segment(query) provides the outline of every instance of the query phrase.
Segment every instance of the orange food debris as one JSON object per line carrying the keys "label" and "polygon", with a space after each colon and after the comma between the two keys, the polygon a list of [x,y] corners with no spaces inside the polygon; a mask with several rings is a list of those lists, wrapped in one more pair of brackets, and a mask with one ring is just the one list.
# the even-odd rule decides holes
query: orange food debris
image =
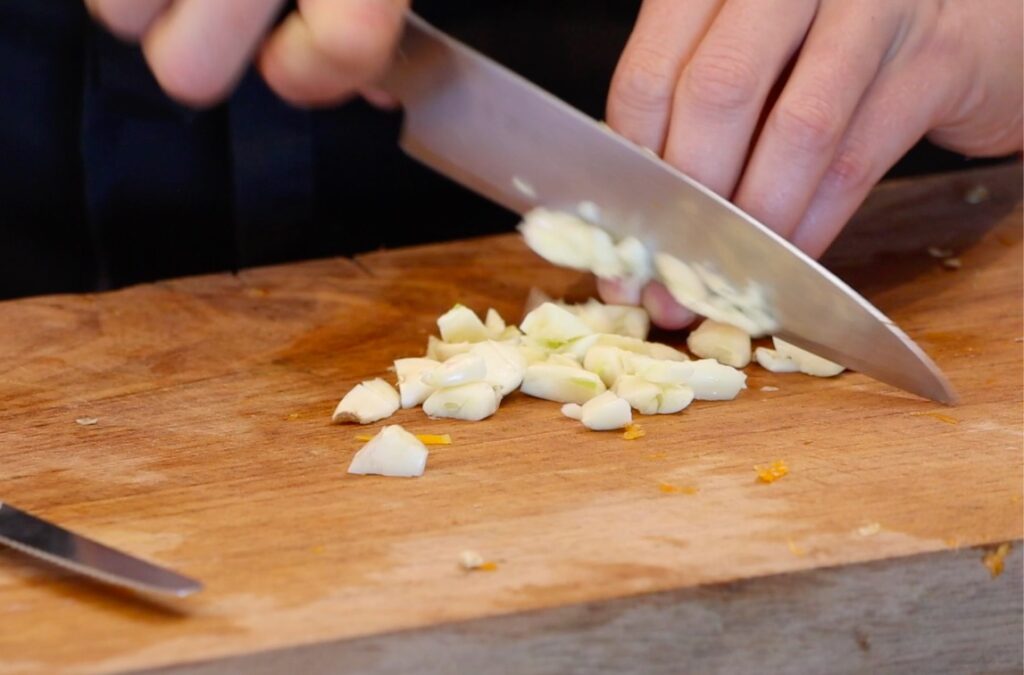
{"label": "orange food debris", "polygon": [[958,538],[954,536],[950,536],[945,539],[944,542],[949,548],[959,549],[960,545],[960,542]]}
{"label": "orange food debris", "polygon": [[921,412],[909,413],[914,416],[929,416],[947,424],[954,425],[959,424],[959,420],[949,415],[939,412],[929,411],[927,412]]}
{"label": "orange food debris", "polygon": [[294,420],[299,418],[303,415],[299,412],[294,412],[289,414],[286,418],[286,420]]}
{"label": "orange food debris", "polygon": [[638,424],[628,424],[624,430],[623,437],[626,440],[634,440],[642,437],[646,435],[646,431]]}
{"label": "orange food debris", "polygon": [[1011,545],[1008,541],[1001,544],[993,550],[989,550],[983,557],[982,562],[989,571],[993,579],[1001,575],[1004,570],[1005,564],[1005,559],[1011,549]]}
{"label": "orange food debris", "polygon": [[480,565],[477,569],[488,572],[493,571],[497,571],[498,567],[497,563],[492,561],[486,561]]}
{"label": "orange food debris", "polygon": [[773,461],[770,466],[755,466],[754,469],[757,473],[759,481],[769,484],[775,482],[788,474],[790,470],[783,459]]}
{"label": "orange food debris", "polygon": [[799,546],[793,539],[789,538],[787,541],[787,545],[789,549],[792,554],[798,557],[802,557],[807,555],[807,550]]}
{"label": "orange food debris", "polygon": [[[450,445],[452,442],[451,436],[448,434],[433,435],[435,434],[415,434],[416,438],[420,440],[425,445]],[[360,434],[355,437],[356,441],[367,442],[371,440],[374,436],[367,434]]]}
{"label": "orange food debris", "polygon": [[321,545],[317,545],[310,548],[310,552],[317,554],[323,554],[326,550],[325,546]]}
{"label": "orange food debris", "polygon": [[680,486],[664,482],[659,482],[659,489],[662,493],[669,494],[682,494],[693,495],[699,493],[699,488],[695,486]]}

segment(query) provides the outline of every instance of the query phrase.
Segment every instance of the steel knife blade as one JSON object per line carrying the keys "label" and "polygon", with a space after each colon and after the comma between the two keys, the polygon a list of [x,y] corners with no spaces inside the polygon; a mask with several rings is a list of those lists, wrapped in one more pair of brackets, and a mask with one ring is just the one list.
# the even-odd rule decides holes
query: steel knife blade
{"label": "steel knife blade", "polygon": [[42,560],[105,583],[129,589],[140,593],[179,597],[185,597],[202,589],[202,584],[198,581],[132,556],[56,525],[6,503],[0,502],[0,543]]}
{"label": "steel knife blade", "polygon": [[586,218],[618,237],[635,236],[653,250],[667,253],[684,262],[711,267],[719,277],[739,289],[755,284],[766,290],[766,303],[781,338],[864,374],[929,399],[953,404],[957,396],[941,372],[928,356],[885,315],[823,267],[740,209],[656,157],[540,88],[433,27],[410,12],[395,60],[380,85],[399,100],[405,111],[400,144],[408,154],[455,181],[521,215],[537,206],[576,212],[584,202],[596,206]]}

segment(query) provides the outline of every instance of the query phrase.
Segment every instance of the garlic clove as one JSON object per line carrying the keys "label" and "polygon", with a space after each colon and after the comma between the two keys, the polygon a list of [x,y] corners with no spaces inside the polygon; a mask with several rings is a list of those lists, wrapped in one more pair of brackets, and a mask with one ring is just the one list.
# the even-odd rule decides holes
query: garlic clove
{"label": "garlic clove", "polygon": [[604,304],[595,299],[590,299],[588,302],[574,305],[559,303],[558,304],[578,317],[595,333],[613,334],[622,335],[642,340],[646,338],[650,327],[650,320],[647,311],[640,307],[621,305],[610,305]]}
{"label": "garlic clove", "polygon": [[354,456],[348,468],[348,473],[362,475],[371,474],[398,477],[414,477],[422,475],[425,469],[428,451],[424,444],[414,435],[408,432],[398,425],[383,426],[380,432],[364,445]]}
{"label": "garlic clove", "polygon": [[446,388],[485,380],[487,375],[487,364],[483,357],[478,354],[470,352],[451,357],[439,366],[421,375],[422,383],[435,388]]}
{"label": "garlic clove", "polygon": [[625,428],[632,420],[632,412],[628,402],[610,391],[606,391],[583,404],[581,408],[581,422],[589,429],[596,431],[602,431]]}
{"label": "garlic clove", "polygon": [[332,416],[332,422],[339,423],[351,423],[368,424],[389,417],[397,411],[400,405],[400,399],[398,391],[383,379],[378,378],[371,380],[365,381],[357,385],[344,396],[337,406]]}
{"label": "garlic clove", "polygon": [[673,414],[681,411],[690,405],[695,398],[695,392],[691,387],[684,385],[666,385],[661,388],[661,392],[658,401],[658,407],[657,412],[660,414]]}
{"label": "garlic clove", "polygon": [[490,336],[486,326],[472,310],[462,304],[456,304],[447,312],[437,319],[437,323],[442,340],[449,343],[470,342],[477,342],[488,339]]}
{"label": "garlic clove", "polygon": [[527,367],[527,360],[521,353],[518,347],[494,341],[486,341],[475,344],[468,354],[478,356],[484,360],[486,368],[485,380],[492,385],[498,387],[499,391],[503,396],[509,394],[520,386]]}
{"label": "garlic clove", "polygon": [[799,365],[793,359],[782,355],[776,350],[763,347],[757,347],[754,352],[754,357],[757,363],[765,369],[775,373],[791,373],[800,371]]}
{"label": "garlic clove", "polygon": [[742,368],[748,365],[751,359],[751,340],[748,334],[735,326],[715,321],[711,319],[706,319],[688,337],[687,346],[697,357],[714,359],[720,363],[737,368]]}
{"label": "garlic clove", "polygon": [[659,385],[686,385],[692,389],[697,400],[732,400],[741,390],[746,388],[746,376],[743,372],[732,367],[721,364],[712,359],[703,359],[696,361],[679,362],[655,359],[636,354],[627,354],[624,358],[625,371]]}
{"label": "garlic clove", "polygon": [[442,364],[434,359],[413,357],[394,360],[394,370],[396,371],[401,408],[410,408],[420,405],[435,388],[422,381],[421,376],[426,373],[440,366]]}
{"label": "garlic clove", "polygon": [[518,228],[529,248],[548,261],[561,266],[593,272],[602,277],[621,277],[624,270],[611,237],[604,230],[588,223],[574,214],[538,208],[527,213]]}
{"label": "garlic clove", "polygon": [[623,375],[616,381],[613,391],[620,397],[628,402],[630,406],[642,414],[653,415],[658,413],[661,403],[661,387],[638,376],[637,375]]}
{"label": "garlic clove", "polygon": [[528,336],[540,341],[548,348],[553,350],[564,346],[573,339],[592,334],[592,330],[579,318],[567,310],[553,303],[545,303],[529,313],[522,322],[520,328]]}
{"label": "garlic clove", "polygon": [[597,375],[581,368],[549,363],[537,363],[527,367],[521,387],[523,393],[535,397],[565,403],[576,403],[581,404],[606,391],[606,387]]}
{"label": "garlic clove", "polygon": [[499,337],[507,327],[506,323],[499,313],[493,308],[488,308],[484,322],[485,327],[492,339],[499,339]]}
{"label": "garlic clove", "polygon": [[544,362],[548,364],[563,366],[576,369],[581,369],[584,368],[574,354],[553,353],[548,355]]}
{"label": "garlic clove", "polygon": [[617,347],[600,345],[596,345],[588,350],[583,362],[583,368],[598,375],[607,387],[612,387],[625,370],[624,363],[624,355],[627,353]]}
{"label": "garlic clove", "polygon": [[470,421],[478,421],[493,415],[497,410],[502,397],[497,389],[487,382],[475,382],[436,390],[424,401],[423,410],[429,416],[435,418],[449,418]]}
{"label": "garlic clove", "polygon": [[[632,283],[642,285],[648,282],[653,276],[653,265],[650,253],[646,246],[634,237],[627,237],[616,243],[616,251],[624,269],[624,276]],[[645,335],[637,337],[643,338]]]}
{"label": "garlic clove", "polygon": [[622,350],[639,354],[653,358],[676,361],[688,361],[689,357],[682,352],[664,344],[649,342],[634,338],[618,335],[603,334],[596,336],[588,347],[600,345],[617,347]]}
{"label": "garlic clove", "polygon": [[787,357],[797,363],[800,372],[817,377],[832,377],[843,372],[845,367],[784,341],[778,337],[773,337],[773,342],[780,355]]}
{"label": "garlic clove", "polygon": [[566,403],[560,408],[563,415],[571,419],[578,420],[582,420],[582,406],[575,403]]}
{"label": "garlic clove", "polygon": [[707,298],[707,290],[702,280],[690,265],[669,254],[659,253],[654,256],[655,267],[663,283],[676,300],[685,306],[696,311],[696,307],[690,305],[701,305]]}
{"label": "garlic clove", "polygon": [[441,362],[446,361],[454,356],[468,352],[471,348],[473,343],[469,342],[449,343],[442,340],[434,336],[429,336],[426,353],[426,357]]}

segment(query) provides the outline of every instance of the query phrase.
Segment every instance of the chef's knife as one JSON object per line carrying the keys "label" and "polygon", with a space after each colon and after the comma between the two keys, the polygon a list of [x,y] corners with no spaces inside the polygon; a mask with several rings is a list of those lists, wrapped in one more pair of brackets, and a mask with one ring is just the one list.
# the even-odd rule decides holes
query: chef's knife
{"label": "chef's knife", "polygon": [[146,594],[165,595],[180,597],[188,596],[202,589],[202,583],[172,571],[134,557],[72,532],[0,501],[0,543],[40,559],[103,582]]}
{"label": "chef's knife", "polygon": [[635,236],[654,250],[709,268],[735,288],[765,288],[767,308],[782,338],[872,377],[931,399],[951,404],[957,397],[940,371],[922,350],[876,308],[805,254],[727,201],[557,98],[443,33],[410,12],[395,61],[381,85],[402,103],[405,113],[400,145],[408,154],[467,187],[520,214],[538,206],[575,212],[588,203],[586,217],[617,237]]}

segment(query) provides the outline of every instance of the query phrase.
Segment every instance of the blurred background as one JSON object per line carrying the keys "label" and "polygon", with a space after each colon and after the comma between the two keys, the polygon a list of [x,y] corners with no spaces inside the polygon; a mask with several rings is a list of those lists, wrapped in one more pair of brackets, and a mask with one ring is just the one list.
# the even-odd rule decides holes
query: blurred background
{"label": "blurred background", "polygon": [[[381,112],[358,100],[332,109],[307,111],[291,108],[275,99],[255,74],[249,72],[228,102],[208,110],[194,111],[172,102],[159,90],[136,47],[121,43],[89,20],[81,0],[3,0],[0,4],[0,298],[46,293],[102,290],[155,279],[319,257],[347,255],[375,249],[510,231],[518,219],[407,159],[395,145],[401,114]],[[466,0],[417,0],[416,9],[429,20],[600,120],[609,81],[640,4],[638,0],[483,3]],[[889,176],[959,169],[978,164],[921,143]]]}

